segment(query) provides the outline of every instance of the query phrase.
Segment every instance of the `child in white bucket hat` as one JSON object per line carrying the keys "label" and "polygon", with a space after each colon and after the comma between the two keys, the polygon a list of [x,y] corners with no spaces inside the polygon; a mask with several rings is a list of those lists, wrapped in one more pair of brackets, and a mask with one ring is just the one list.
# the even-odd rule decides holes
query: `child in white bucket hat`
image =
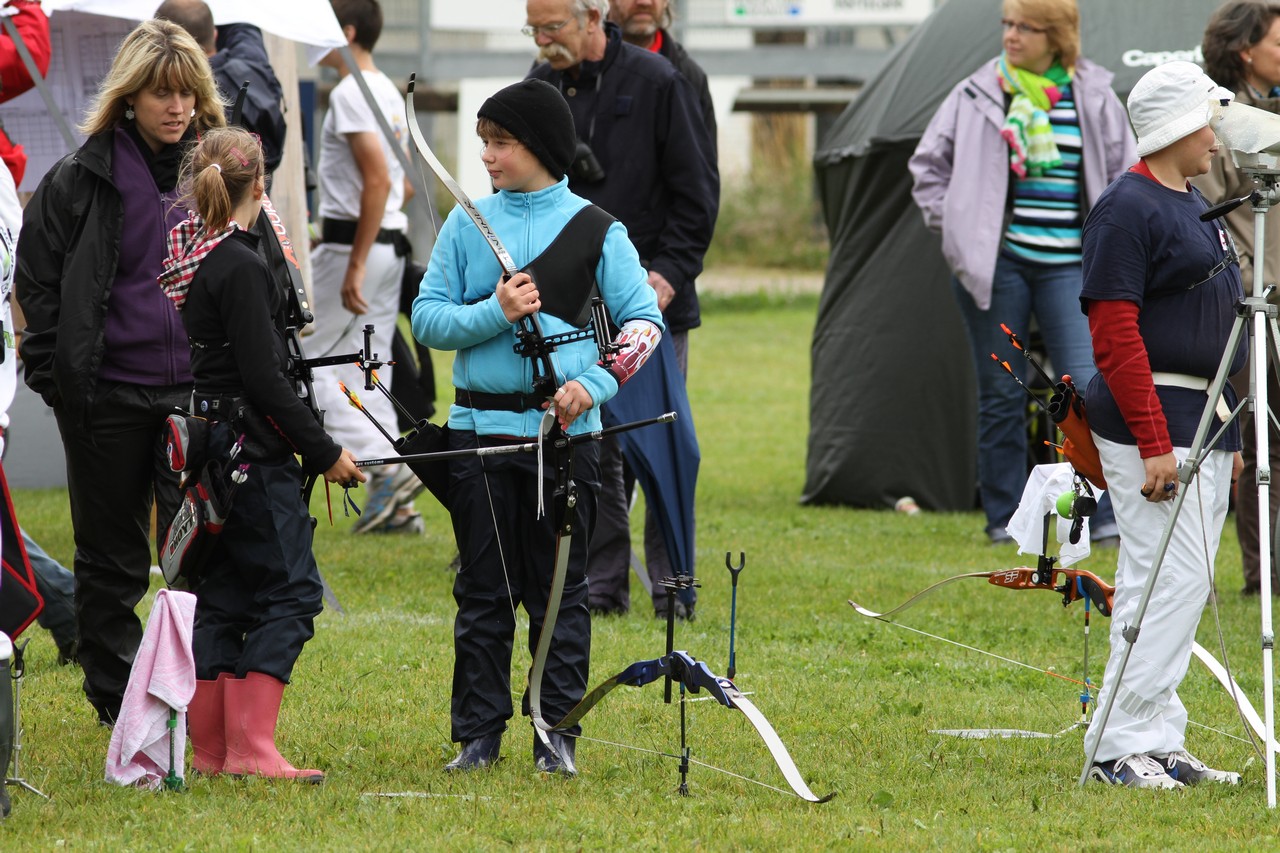
{"label": "child in white bucket hat", "polygon": [[[1177,61],[1150,70],[1134,87],[1127,102],[1141,160],[1106,189],[1084,224],[1082,308],[1088,316],[1098,372],[1087,388],[1089,420],[1113,501],[1121,539],[1110,633],[1111,648],[1098,707],[1112,707],[1104,727],[1099,716],[1084,737],[1090,779],[1136,787],[1171,789],[1202,782],[1238,783],[1240,774],[1212,769],[1185,750],[1187,713],[1176,691],[1188,666],[1195,632],[1212,583],[1212,570],[1232,483],[1241,464],[1239,428],[1234,421],[1204,457],[1195,481],[1181,484],[1178,474],[1207,406],[1216,409],[1206,393],[1228,346],[1236,302],[1243,297],[1239,267],[1224,225],[1199,220],[1209,203],[1187,180],[1208,170],[1219,145],[1209,124],[1215,107],[1233,97],[1193,63]],[[1158,579],[1133,652],[1121,677],[1119,670],[1128,642],[1120,632],[1134,621],[1149,576],[1158,570]],[[1158,567],[1154,564],[1158,545],[1181,490],[1186,492],[1174,535]],[[1245,363],[1244,341],[1229,356],[1233,373]],[[1222,395],[1229,406],[1237,404],[1229,384]]]}
{"label": "child in white bucket hat", "polygon": [[1137,149],[1139,156],[1144,158],[1209,125],[1215,107],[1233,99],[1231,90],[1219,86],[1197,65],[1188,61],[1173,61],[1157,67],[1143,76],[1131,91],[1128,100],[1130,119],[1138,138]]}

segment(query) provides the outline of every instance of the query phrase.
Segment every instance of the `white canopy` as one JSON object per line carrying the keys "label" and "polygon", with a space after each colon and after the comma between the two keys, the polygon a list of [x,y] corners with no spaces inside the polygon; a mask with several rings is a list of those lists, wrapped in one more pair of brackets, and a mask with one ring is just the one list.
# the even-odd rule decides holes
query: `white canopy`
{"label": "white canopy", "polygon": [[[346,41],[328,0],[206,0],[214,17],[215,24],[248,23],[281,37],[314,47],[331,48],[344,46]],[[48,14],[61,11],[73,11],[138,21],[151,18],[162,0],[43,0],[42,7]]]}

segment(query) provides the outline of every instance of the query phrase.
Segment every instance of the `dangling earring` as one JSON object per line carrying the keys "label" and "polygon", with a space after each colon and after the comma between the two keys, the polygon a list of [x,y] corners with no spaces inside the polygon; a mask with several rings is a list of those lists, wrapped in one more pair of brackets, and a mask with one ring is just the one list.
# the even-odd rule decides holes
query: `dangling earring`
{"label": "dangling earring", "polygon": [[190,113],[190,117],[193,118],[196,116],[196,110],[197,109],[193,108]]}
{"label": "dangling earring", "polygon": [[132,104],[129,104],[123,116],[128,120],[134,120],[135,114]]}

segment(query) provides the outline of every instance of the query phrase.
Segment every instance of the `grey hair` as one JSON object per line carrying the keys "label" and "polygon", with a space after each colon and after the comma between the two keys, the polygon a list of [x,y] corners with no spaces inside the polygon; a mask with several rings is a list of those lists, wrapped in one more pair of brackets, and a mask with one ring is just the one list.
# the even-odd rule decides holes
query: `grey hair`
{"label": "grey hair", "polygon": [[606,19],[609,11],[609,0],[572,0],[570,7],[571,13],[577,18],[582,19],[593,9],[599,13],[602,21]]}

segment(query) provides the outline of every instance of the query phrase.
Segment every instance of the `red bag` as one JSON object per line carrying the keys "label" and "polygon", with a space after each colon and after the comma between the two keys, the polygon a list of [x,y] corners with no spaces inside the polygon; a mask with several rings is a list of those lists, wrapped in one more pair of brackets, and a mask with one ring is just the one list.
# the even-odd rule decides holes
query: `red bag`
{"label": "red bag", "polygon": [[28,159],[22,146],[12,142],[4,128],[0,124],[0,158],[12,174],[15,186],[20,186],[24,175]]}
{"label": "red bag", "polygon": [[0,464],[0,492],[4,493],[0,505],[0,561],[0,630],[14,640],[29,626],[44,609],[44,602],[36,588],[35,579],[16,518],[2,464]]}

